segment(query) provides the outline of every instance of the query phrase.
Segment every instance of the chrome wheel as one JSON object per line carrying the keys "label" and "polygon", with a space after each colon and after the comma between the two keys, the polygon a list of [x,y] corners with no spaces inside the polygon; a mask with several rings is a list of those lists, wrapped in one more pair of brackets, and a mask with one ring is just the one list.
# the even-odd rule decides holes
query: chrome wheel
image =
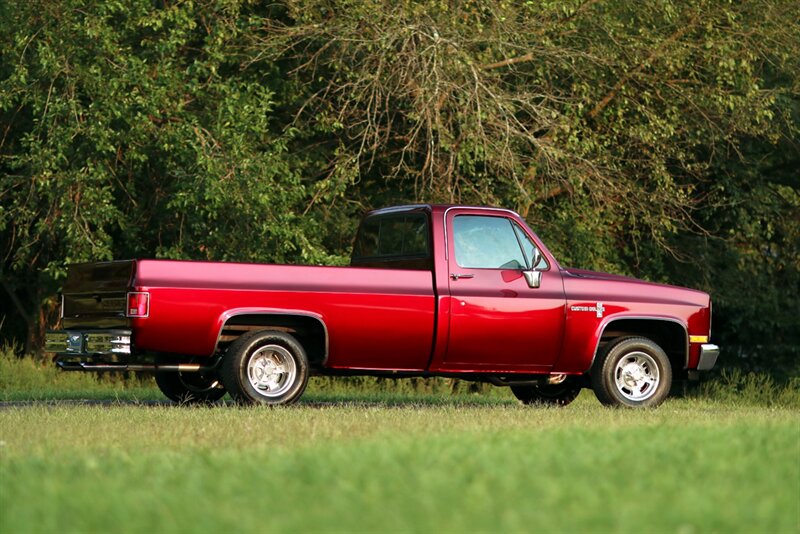
{"label": "chrome wheel", "polygon": [[247,364],[247,374],[250,384],[258,394],[270,398],[280,397],[295,385],[297,373],[297,365],[291,353],[285,348],[279,345],[271,344],[259,348],[250,357]]}
{"label": "chrome wheel", "polygon": [[617,363],[614,374],[615,385],[619,393],[628,400],[639,402],[648,399],[656,393],[660,380],[659,368],[654,358],[645,352],[637,351],[628,354],[621,358]]}
{"label": "chrome wheel", "polygon": [[292,334],[280,331],[265,330],[250,332],[241,336],[230,345],[220,365],[220,378],[228,391],[236,402],[246,404],[280,405],[295,402],[301,396],[307,385],[310,368],[304,348]]}

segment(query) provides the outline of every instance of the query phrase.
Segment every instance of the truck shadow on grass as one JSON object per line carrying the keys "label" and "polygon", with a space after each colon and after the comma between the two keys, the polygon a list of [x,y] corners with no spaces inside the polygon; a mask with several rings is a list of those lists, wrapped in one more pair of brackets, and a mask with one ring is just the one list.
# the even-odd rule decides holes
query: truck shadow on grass
{"label": "truck shadow on grass", "polygon": [[158,400],[131,400],[109,399],[32,399],[30,400],[22,400],[0,401],[0,409],[28,407],[35,407],[96,406],[105,407],[128,406],[179,406],[167,400],[162,401]]}
{"label": "truck shadow on grass", "polygon": [[243,405],[227,398],[210,404],[177,403],[167,400],[111,399],[39,399],[0,401],[0,409],[35,407],[140,407],[147,408],[158,407],[180,409],[244,409],[248,410],[269,409],[280,409],[284,410],[301,409],[360,408],[415,408],[424,409],[428,408],[501,407],[515,406],[519,404],[512,400],[496,399],[438,398],[426,397],[414,398],[366,399],[354,397],[320,398],[311,398],[288,405],[277,406],[259,405]]}

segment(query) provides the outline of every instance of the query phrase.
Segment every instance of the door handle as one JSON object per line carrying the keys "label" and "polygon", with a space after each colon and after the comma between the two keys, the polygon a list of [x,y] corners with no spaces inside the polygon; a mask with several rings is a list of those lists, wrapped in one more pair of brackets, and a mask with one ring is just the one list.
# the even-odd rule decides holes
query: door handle
{"label": "door handle", "polygon": [[467,279],[469,279],[474,278],[474,274],[463,274],[451,273],[450,277],[455,281],[456,281],[462,278]]}

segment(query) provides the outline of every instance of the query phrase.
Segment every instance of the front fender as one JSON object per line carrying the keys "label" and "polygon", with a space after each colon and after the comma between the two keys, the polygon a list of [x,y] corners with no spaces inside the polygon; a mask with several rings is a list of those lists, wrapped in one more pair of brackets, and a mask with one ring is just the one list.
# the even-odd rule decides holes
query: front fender
{"label": "front fender", "polygon": [[[584,370],[588,372],[592,368],[600,350],[600,345],[604,336],[614,338],[632,336],[639,336],[658,339],[667,340],[667,347],[661,347],[666,351],[675,353],[676,347],[680,347],[684,367],[688,364],[689,354],[689,339],[687,323],[676,317],[662,315],[648,316],[632,314],[617,314],[603,318],[593,336],[593,342],[592,359]],[[682,339],[677,340],[670,336],[679,328],[682,334]],[[669,328],[664,329],[664,324],[673,325]]]}

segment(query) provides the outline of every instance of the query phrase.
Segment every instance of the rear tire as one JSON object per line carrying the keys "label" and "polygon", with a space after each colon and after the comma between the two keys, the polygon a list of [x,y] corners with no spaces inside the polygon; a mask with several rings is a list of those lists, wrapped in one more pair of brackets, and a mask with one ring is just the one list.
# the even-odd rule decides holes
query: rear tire
{"label": "rear tire", "polygon": [[155,381],[162,393],[170,399],[179,404],[211,404],[222,398],[226,392],[216,375],[204,373],[160,372],[155,374]]}
{"label": "rear tire", "polygon": [[661,404],[669,394],[672,381],[672,371],[669,359],[661,347],[650,339],[639,337],[629,337],[616,340],[608,344],[597,357],[592,368],[591,376],[592,386],[596,396],[600,402],[606,405],[618,407],[655,407]]}
{"label": "rear tire", "polygon": [[576,399],[581,390],[581,386],[569,377],[559,384],[548,384],[525,386],[511,386],[510,388],[515,397],[523,403],[528,405],[539,406],[566,406]]}
{"label": "rear tire", "polygon": [[223,360],[220,371],[223,383],[234,399],[240,403],[277,405],[295,402],[305,390],[309,376],[309,366],[306,354],[301,344],[291,335],[283,331],[254,331],[243,335],[231,344]]}

